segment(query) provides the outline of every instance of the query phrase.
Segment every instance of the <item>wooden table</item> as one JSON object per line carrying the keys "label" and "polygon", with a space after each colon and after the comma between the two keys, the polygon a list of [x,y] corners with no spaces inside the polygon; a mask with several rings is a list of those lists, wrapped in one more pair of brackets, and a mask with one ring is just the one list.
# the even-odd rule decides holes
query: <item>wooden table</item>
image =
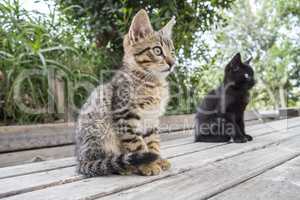
{"label": "wooden table", "polygon": [[254,136],[254,141],[243,144],[225,143],[193,143],[193,138],[189,136],[162,142],[162,156],[169,158],[173,167],[168,171],[164,172],[157,176],[145,177],[136,175],[128,176],[111,176],[86,179],[75,173],[75,161],[73,157],[21,165],[10,167],[0,168],[0,198],[8,200],[60,200],[95,199],[99,200],[118,199],[139,199],[143,200],[152,199],[189,199],[228,199],[233,200],[244,199],[300,199],[300,117],[283,120],[262,124],[247,126],[247,132]]}

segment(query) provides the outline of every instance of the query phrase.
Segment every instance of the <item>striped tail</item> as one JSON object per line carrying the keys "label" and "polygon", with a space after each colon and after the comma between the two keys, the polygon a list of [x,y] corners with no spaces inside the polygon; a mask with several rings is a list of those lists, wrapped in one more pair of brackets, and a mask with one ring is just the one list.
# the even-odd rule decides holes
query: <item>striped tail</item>
{"label": "striped tail", "polygon": [[100,176],[112,174],[120,172],[130,166],[138,166],[144,164],[148,164],[158,159],[159,155],[150,152],[146,152],[140,153],[141,152],[137,153],[132,153],[117,155],[112,155],[105,157],[105,158],[93,161],[79,161],[78,170],[78,172],[88,177]]}

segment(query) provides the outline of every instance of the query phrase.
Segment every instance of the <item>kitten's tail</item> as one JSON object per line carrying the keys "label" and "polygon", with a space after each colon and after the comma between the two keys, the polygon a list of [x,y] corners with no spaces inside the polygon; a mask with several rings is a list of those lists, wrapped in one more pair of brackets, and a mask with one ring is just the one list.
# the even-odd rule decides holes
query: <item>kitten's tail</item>
{"label": "kitten's tail", "polygon": [[140,153],[131,153],[116,155],[107,156],[106,158],[101,159],[93,161],[79,161],[78,170],[78,172],[88,177],[90,177],[106,175],[119,172],[126,169],[127,167],[132,166],[136,166],[134,167],[144,164],[148,164],[158,159],[159,155],[150,152],[146,152]]}
{"label": "kitten's tail", "polygon": [[[194,135],[194,141],[197,142],[203,142],[216,143],[220,143],[229,142],[231,138],[229,135],[226,135],[221,132],[218,132],[218,130],[212,131],[211,131],[208,123],[204,123],[199,120],[201,119],[196,118],[195,122]],[[203,126],[204,125],[206,126]],[[207,129],[204,129],[205,128]]]}

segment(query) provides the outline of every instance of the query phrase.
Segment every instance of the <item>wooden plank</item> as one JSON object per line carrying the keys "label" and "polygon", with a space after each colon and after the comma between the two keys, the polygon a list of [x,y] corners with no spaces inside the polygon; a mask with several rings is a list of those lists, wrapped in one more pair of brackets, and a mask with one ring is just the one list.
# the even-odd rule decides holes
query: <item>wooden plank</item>
{"label": "wooden plank", "polygon": [[191,129],[187,130],[179,131],[168,132],[170,133],[164,133],[160,134],[160,137],[161,141],[165,141],[172,140],[176,139],[183,138],[190,136],[193,134],[193,130]]}
{"label": "wooden plank", "polygon": [[[0,152],[9,152],[19,150],[25,150],[37,148],[59,146],[59,145],[74,144],[74,123],[70,123],[50,124],[44,124],[21,126],[6,126],[0,127]],[[160,128],[161,132],[166,133],[174,131],[185,130],[190,129],[194,127],[194,114],[190,114],[188,115],[164,116],[160,118]],[[253,119],[252,115],[249,119]],[[246,113],[246,118],[248,116]]]}
{"label": "wooden plank", "polygon": [[187,137],[185,137],[172,140],[162,141],[161,144],[161,148],[164,149],[172,147],[176,147],[177,146],[190,144],[194,142],[194,141],[193,137],[189,136]]}
{"label": "wooden plank", "polygon": [[[261,137],[265,135],[280,131],[280,128],[284,128],[282,130],[286,129],[285,128],[285,126],[280,125],[273,123],[271,123],[270,126],[257,126],[261,128],[257,129],[253,129],[250,131],[247,132],[253,136],[255,140],[259,140],[259,137]],[[211,146],[207,146],[203,145],[206,143],[201,143],[203,149],[199,148],[199,144],[197,143],[188,143],[184,146],[181,146],[180,149],[181,153],[182,151],[182,155],[195,152],[195,151],[209,149],[209,148],[213,148],[218,146],[225,145],[225,143],[214,144]],[[179,155],[181,155],[179,152],[178,154],[178,147],[176,146],[173,148],[169,148],[165,150],[165,152],[168,156],[170,158],[175,157]],[[300,126],[300,122],[295,120],[296,121],[291,121],[293,122],[290,130],[294,130],[296,128],[300,127]],[[299,126],[295,126],[298,125],[299,125]]]}
{"label": "wooden plank", "polygon": [[53,160],[36,163],[32,163],[24,165],[20,165],[16,166],[1,168],[0,171],[0,180],[4,178],[9,178],[11,177],[23,175],[30,174],[34,172],[40,172],[47,171],[53,169],[58,169],[67,167],[74,166],[75,162],[74,156],[70,158],[68,158]]}
{"label": "wooden plank", "polygon": [[262,118],[273,120],[276,119],[276,120],[280,118],[279,111],[277,110],[266,110],[264,111],[258,111],[259,115],[263,117]]}
{"label": "wooden plank", "polygon": [[74,142],[73,133],[73,123],[65,123],[63,124],[48,124],[42,125],[20,126],[10,126],[0,127],[0,152],[8,152],[18,150],[37,148],[48,146],[57,146],[63,144],[71,144]]}
{"label": "wooden plank", "polygon": [[[238,185],[224,192],[217,195],[212,198],[214,200],[223,200],[225,199],[236,200],[240,199],[240,194],[243,194],[243,199],[246,200],[258,199],[262,199],[283,200],[281,199],[290,200],[298,200],[300,195],[300,155],[298,157],[273,169],[270,170],[263,174]],[[288,149],[285,151],[291,150],[295,150],[296,147],[298,154],[300,151],[300,139],[298,136],[297,140],[289,141],[290,145],[285,145]],[[271,155],[275,157],[275,153]]]}
{"label": "wooden plank", "polygon": [[[42,171],[56,169],[55,166],[53,169],[53,164],[47,165],[47,161],[45,164],[41,165],[37,163],[35,167],[30,167],[33,165],[24,165],[22,166],[22,170],[13,170],[15,168],[12,168],[12,172],[11,173],[9,168],[0,169],[0,179],[5,177],[7,176],[4,175],[9,174],[8,176],[12,176],[12,173],[16,173],[15,174],[15,176]],[[193,143],[193,137],[186,137],[188,138],[175,139],[177,140],[163,141],[162,144],[162,149],[165,149],[173,147],[177,147],[181,145],[187,145]],[[9,158],[12,160],[17,160],[21,158],[22,158],[21,161],[25,159],[26,160],[31,160],[31,159],[36,156],[40,156],[45,158],[45,154],[36,154],[38,153],[42,153],[38,151],[37,152],[33,151],[27,154],[25,150],[21,152],[17,152],[9,154],[14,158]],[[264,134],[272,132],[269,126],[256,125],[253,127],[246,127],[246,129],[250,129],[248,132],[254,136],[258,136]],[[73,162],[68,163],[67,166],[71,166],[75,165],[75,159],[73,159]],[[65,163],[63,159],[60,159],[56,161]],[[58,163],[59,168],[63,167]],[[59,149],[54,148],[54,151],[59,150]],[[220,144],[215,144],[213,145],[217,146]],[[34,156],[32,157],[27,157],[31,155]],[[47,151],[48,148],[44,149]],[[281,123],[280,121],[277,123]],[[10,160],[8,159],[6,158],[6,160]]]}
{"label": "wooden plank", "polygon": [[[63,145],[65,146],[53,147],[43,148],[31,150],[27,150],[14,152],[4,153],[0,153],[0,168],[3,167],[12,166],[22,164],[30,163],[36,161],[42,161],[54,159],[61,159],[61,158],[74,156],[74,150],[73,152],[74,146],[72,145]],[[165,133],[161,135],[161,141],[170,141],[169,144],[176,146],[183,144],[188,144],[193,143],[193,138],[189,137],[194,132],[191,130],[184,131],[178,131],[170,133]],[[250,130],[261,129],[265,128],[263,124],[252,126],[246,128]],[[169,145],[165,144],[162,148],[166,148]],[[182,140],[178,140],[178,138],[182,138]]]}
{"label": "wooden plank", "polygon": [[[1,198],[22,193],[45,188],[54,185],[58,185],[63,184],[77,180],[82,179],[82,177],[76,174],[75,169],[74,167],[70,168],[65,168],[59,169],[55,171],[50,172],[38,173],[34,174],[34,176],[31,174],[26,175],[17,177],[18,178],[10,178],[4,179],[0,182],[0,186],[1,190],[0,197]],[[45,179],[45,174],[47,174],[47,179]]]}
{"label": "wooden plank", "polygon": [[[3,167],[13,166],[17,165],[43,161],[55,159],[59,159],[67,157],[73,157],[75,152],[75,150],[74,152],[75,146],[73,145],[63,145],[65,146],[53,147],[45,148],[30,150],[20,151],[0,154],[0,168]],[[180,132],[176,133],[183,136],[177,137],[182,139],[179,139],[168,142],[162,142],[162,148],[167,148],[172,146],[176,146],[184,144],[189,144],[193,142],[193,138],[189,137],[187,137],[191,135],[191,130],[190,133],[182,133]],[[172,135],[174,134],[169,134]],[[162,138],[165,139],[167,138]],[[1,173],[1,168],[0,171]],[[1,174],[0,177],[1,179]]]}
{"label": "wooden plank", "polygon": [[[124,199],[136,199],[143,196],[143,200],[154,199],[159,199],[159,197],[163,197],[174,200],[181,200],[186,199],[193,200],[208,199],[208,198],[244,181],[254,177],[278,165],[297,157],[300,153],[298,152],[286,150],[277,146],[264,149],[260,149],[256,151],[248,152],[242,155],[208,165],[199,169],[193,170],[144,185],[98,199],[108,200],[111,199],[115,200]],[[244,193],[248,191],[244,191],[236,193],[237,198],[218,198],[221,199],[240,199],[242,193],[244,198]],[[256,191],[253,190],[251,199],[257,199],[255,197]],[[266,197],[260,199],[274,199],[272,198]]]}
{"label": "wooden plank", "polygon": [[287,108],[283,109],[279,109],[279,113],[280,117],[284,118],[295,117],[300,116],[300,108]]}
{"label": "wooden plank", "polygon": [[[276,126],[283,128],[286,127],[280,123],[285,123],[286,121],[287,120],[282,120],[284,121],[271,122],[269,126],[266,126],[262,124],[257,125],[248,127],[245,128],[250,131],[248,131],[248,133],[254,136],[265,135],[263,134],[268,134],[274,130],[270,131],[270,127],[272,127],[276,125],[277,124],[281,124]],[[37,166],[33,168],[32,168],[30,164],[28,168],[27,165],[23,165],[23,170],[16,170],[15,172],[15,176],[20,175],[24,173],[32,173],[47,170],[56,169],[51,167],[53,166],[51,165],[41,165],[37,164]],[[162,142],[162,149],[166,148],[179,146],[182,145],[187,145],[193,143],[193,138],[191,137],[187,137],[189,138],[185,138],[168,141]],[[27,156],[25,155],[30,156],[32,152],[32,157],[37,156],[46,157],[42,154],[38,154],[34,153],[34,151],[27,154],[25,150],[24,152],[17,152],[9,154],[13,157],[9,159],[16,160],[20,158],[24,158],[26,160],[30,160],[33,158],[31,157],[25,157]],[[4,168],[4,173],[1,173],[3,170],[0,169],[0,175],[0,179],[7,176],[5,176],[6,173],[7,175],[7,169],[5,169]],[[66,166],[75,165],[75,163],[68,163],[68,165]],[[298,120],[297,120],[290,121],[294,123],[296,122],[300,123]],[[57,162],[61,162],[61,160],[57,160]],[[62,166],[58,164],[60,167]],[[10,175],[11,177],[11,173],[9,173]],[[40,166],[41,168],[37,167]]]}
{"label": "wooden plank", "polygon": [[[265,125],[270,127],[274,129],[275,130],[281,130],[287,128],[296,127],[294,126],[299,126],[300,121],[300,117],[295,117],[297,118],[284,119],[276,121],[268,122],[270,123],[265,123]],[[280,123],[277,123],[278,122]]]}
{"label": "wooden plank", "polygon": [[[44,148],[31,150],[27,150],[7,153],[0,153],[0,167],[14,166],[15,165],[30,163],[34,161],[43,161],[53,159],[57,159],[74,156],[74,150],[73,152],[74,146],[72,145],[64,145],[64,146]],[[170,133],[165,133],[161,135],[161,139],[164,143],[164,141],[170,141],[169,144],[176,146],[183,144],[188,144],[193,143],[193,138],[189,137],[193,134],[193,130],[185,130],[183,131],[178,131]],[[256,129],[261,129],[265,126],[257,126]],[[252,129],[250,125],[247,129],[250,127],[252,131],[255,129],[255,125]],[[167,143],[162,147],[165,148],[168,146]],[[177,139],[182,137],[182,142]],[[169,140],[175,141],[173,142]]]}
{"label": "wooden plank", "polygon": [[[20,194],[6,199],[20,199],[24,200],[29,199],[35,200],[46,196],[49,199],[73,199],[92,198],[100,197],[117,192],[130,188],[148,183],[168,177],[183,173],[207,164],[223,160],[249,152],[265,148],[270,146],[292,138],[298,136],[298,131],[291,131],[288,135],[283,131],[263,136],[258,140],[245,144],[230,144],[221,146],[203,151],[200,150],[203,144],[199,143],[199,151],[182,155],[182,150],[178,146],[178,152],[182,156],[173,157],[171,161],[173,165],[172,169],[157,176],[148,177],[136,176],[118,176],[100,177],[81,180],[66,184],[50,187],[32,192]],[[3,179],[2,193],[17,192],[19,188],[5,188],[5,179]],[[58,172],[56,170],[45,173],[39,174],[39,177],[43,176],[45,180],[53,176],[52,174]],[[34,181],[36,174],[32,174],[29,178]],[[18,181],[19,177],[13,177],[14,181]],[[34,188],[42,186],[36,181],[37,186],[33,187]],[[44,185],[53,185],[48,182]],[[72,168],[67,168],[71,171],[75,170]],[[209,143],[205,143],[204,144],[209,145]]]}
{"label": "wooden plank", "polygon": [[[40,161],[54,159],[59,159],[61,158],[74,156],[74,152],[73,151],[74,147],[71,145],[63,145],[65,146],[53,147],[43,148],[39,149],[19,151],[15,152],[4,153],[0,153],[0,168],[3,167],[12,166],[22,164],[30,163],[34,161]],[[180,138],[186,138],[192,135],[193,131],[191,130],[186,130],[184,131],[178,131],[170,133],[165,133],[161,135],[161,139],[162,141],[173,140]],[[176,146],[181,145],[180,140],[177,140],[172,143]],[[193,143],[193,139],[192,138],[188,138],[189,139],[183,139],[183,141],[188,141],[188,143]],[[257,126],[256,129],[258,129],[264,127],[263,125],[261,126]],[[250,126],[246,129],[251,128],[251,130],[256,128],[255,127]]]}
{"label": "wooden plank", "polygon": [[[4,179],[0,184],[0,188],[2,188],[0,194],[0,198],[25,192],[27,192],[44,188],[55,185],[65,184],[66,183],[82,179],[82,177],[77,175],[75,171],[75,167],[69,167],[67,168],[61,168],[57,170],[48,171],[34,174],[30,174],[22,176],[15,177]],[[188,149],[189,145],[184,145],[183,149],[179,147],[178,151],[174,151],[176,147],[171,147],[163,150],[163,154],[168,158],[170,158],[186,154],[191,150]],[[193,143],[193,152],[195,152],[196,145],[198,145],[197,152],[201,151],[217,146],[212,143],[203,143],[199,148],[199,143]],[[169,152],[168,149],[173,149]],[[26,185],[23,184],[26,183]]]}
{"label": "wooden plank", "polygon": [[173,131],[186,130],[190,129],[194,127],[194,114],[188,114],[186,115],[181,115],[165,116],[160,118],[160,132],[168,133]]}
{"label": "wooden plank", "polygon": [[[0,154],[0,168],[3,167],[13,166],[22,164],[38,162],[49,160],[65,158],[66,157],[72,157],[74,156],[74,152],[75,146],[73,145],[66,145],[64,146],[54,147],[37,149],[33,150],[20,151],[16,152],[4,153]],[[1,179],[1,174],[0,177]]]}
{"label": "wooden plank", "polygon": [[[49,170],[60,169],[60,168],[74,166],[75,164],[75,159],[76,158],[72,157],[71,158],[59,159],[49,161],[45,161],[36,163],[24,164],[24,165],[1,168],[0,169],[0,179],[16,176],[25,175],[27,174],[41,172]],[[190,138],[184,138],[171,141],[168,141],[162,142],[162,149],[166,149],[166,148],[178,146],[191,143],[193,142],[193,138],[189,137]],[[11,154],[19,154],[17,158],[24,156],[25,158],[25,154],[20,154],[23,152],[16,152]],[[28,156],[32,153],[33,157],[36,156],[40,156],[40,154],[34,154],[35,151],[29,153]],[[59,149],[54,149],[58,152],[56,153],[60,153]],[[47,147],[46,150],[48,149]]]}
{"label": "wooden plank", "polygon": [[245,121],[248,121],[259,120],[259,118],[258,114],[254,111],[247,111],[244,113],[244,117]]}
{"label": "wooden plank", "polygon": [[[55,146],[73,144],[74,142],[74,123],[49,124],[28,125],[24,126],[6,126],[0,127],[0,152],[7,152],[45,147],[51,147]],[[161,131],[165,132],[187,129],[191,129],[194,123],[193,121],[194,115],[178,115],[174,116],[169,116],[161,117],[160,121],[161,127]]]}

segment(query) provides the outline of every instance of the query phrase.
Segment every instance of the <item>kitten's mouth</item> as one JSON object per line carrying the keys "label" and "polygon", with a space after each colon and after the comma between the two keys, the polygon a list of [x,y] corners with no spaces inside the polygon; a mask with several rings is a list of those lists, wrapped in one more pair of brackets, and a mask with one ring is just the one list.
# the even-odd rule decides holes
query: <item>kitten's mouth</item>
{"label": "kitten's mouth", "polygon": [[171,66],[170,65],[167,69],[160,71],[164,73],[165,72],[172,72],[173,67]]}
{"label": "kitten's mouth", "polygon": [[164,69],[166,70],[162,70],[161,72],[169,72],[171,70],[168,69]]}

